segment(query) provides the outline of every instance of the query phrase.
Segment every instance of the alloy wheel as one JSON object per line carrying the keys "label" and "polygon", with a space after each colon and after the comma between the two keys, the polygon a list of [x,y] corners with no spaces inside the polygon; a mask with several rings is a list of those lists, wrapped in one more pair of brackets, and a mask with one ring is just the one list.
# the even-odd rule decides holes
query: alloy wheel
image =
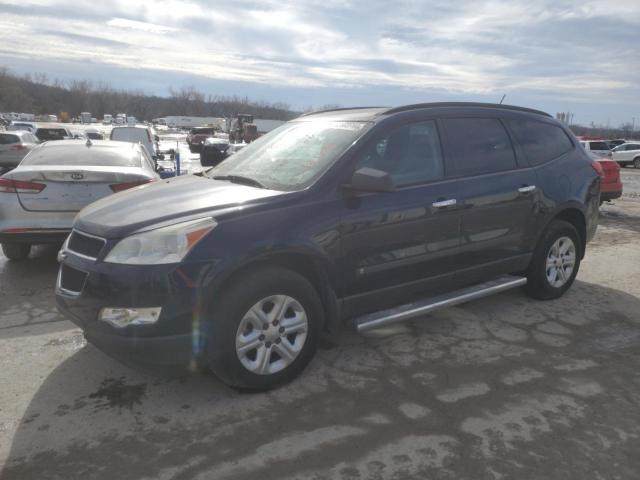
{"label": "alloy wheel", "polygon": [[546,274],[547,280],[551,286],[558,288],[562,287],[570,279],[574,269],[576,260],[576,249],[573,240],[568,237],[564,236],[557,239],[551,247],[548,253],[546,263]]}
{"label": "alloy wheel", "polygon": [[276,373],[287,367],[297,358],[304,346],[307,337],[308,327],[308,317],[300,302],[290,296],[282,295],[274,295],[262,299],[255,304],[244,314],[237,330],[235,346],[237,357],[245,368],[253,373],[261,375],[268,375]]}

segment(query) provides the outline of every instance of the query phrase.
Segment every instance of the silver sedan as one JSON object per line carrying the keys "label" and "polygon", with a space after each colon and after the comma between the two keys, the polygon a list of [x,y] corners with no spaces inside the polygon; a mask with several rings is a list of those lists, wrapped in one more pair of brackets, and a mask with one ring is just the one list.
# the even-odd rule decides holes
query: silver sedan
{"label": "silver sedan", "polygon": [[0,169],[14,167],[20,163],[24,156],[36,146],[39,142],[32,132],[25,131],[9,131],[5,132],[0,132]]}
{"label": "silver sedan", "polygon": [[112,141],[92,141],[63,140],[52,142],[47,142],[36,147],[22,160],[18,167],[0,177],[0,241],[5,256],[13,261],[28,258],[32,244],[63,242],[70,232],[74,216],[85,206],[108,195],[159,180],[155,164],[143,147],[138,144]]}

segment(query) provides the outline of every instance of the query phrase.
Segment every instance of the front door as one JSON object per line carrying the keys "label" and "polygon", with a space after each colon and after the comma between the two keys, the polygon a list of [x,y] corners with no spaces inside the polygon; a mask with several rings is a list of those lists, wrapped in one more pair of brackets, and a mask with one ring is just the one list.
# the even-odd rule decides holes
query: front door
{"label": "front door", "polygon": [[341,222],[341,258],[345,315],[374,311],[408,301],[414,296],[437,287],[445,288],[454,278],[460,241],[460,212],[453,201],[456,197],[455,184],[445,178],[443,159],[436,121],[430,120],[398,126],[375,137],[360,156],[354,168],[370,167],[389,172],[393,179],[395,190],[391,192],[367,193],[345,193]]}

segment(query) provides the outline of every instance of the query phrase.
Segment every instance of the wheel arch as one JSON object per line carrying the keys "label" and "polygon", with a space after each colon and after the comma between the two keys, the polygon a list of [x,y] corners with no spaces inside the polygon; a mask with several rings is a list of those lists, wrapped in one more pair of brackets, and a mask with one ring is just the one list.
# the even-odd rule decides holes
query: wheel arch
{"label": "wheel arch", "polygon": [[579,208],[573,207],[567,207],[554,215],[545,226],[545,230],[552,221],[557,220],[565,221],[573,225],[578,232],[581,244],[580,247],[580,258],[584,258],[587,240],[586,223],[586,218],[583,212]]}
{"label": "wheel arch", "polygon": [[225,284],[229,284],[244,275],[249,275],[252,271],[273,267],[284,268],[299,274],[308,280],[317,292],[324,310],[324,318],[323,331],[334,333],[337,329],[339,322],[339,306],[334,286],[331,268],[327,260],[316,254],[300,251],[278,251],[274,252],[264,253],[248,259],[228,270],[217,278],[211,288],[218,291],[224,289]]}

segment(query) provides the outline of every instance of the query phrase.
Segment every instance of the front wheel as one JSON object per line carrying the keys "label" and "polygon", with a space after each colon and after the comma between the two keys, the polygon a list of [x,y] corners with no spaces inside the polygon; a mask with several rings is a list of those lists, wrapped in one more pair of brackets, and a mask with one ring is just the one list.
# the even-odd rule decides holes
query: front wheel
{"label": "front wheel", "polygon": [[3,253],[9,260],[14,261],[19,261],[26,260],[31,250],[31,245],[19,243],[15,244],[10,244],[2,243],[2,249]]}
{"label": "front wheel", "polygon": [[634,159],[633,164],[634,168],[639,169],[640,169],[640,157],[638,157]]}
{"label": "front wheel", "polygon": [[292,271],[280,268],[265,268],[239,277],[221,292],[218,302],[212,302],[213,307],[209,308],[207,354],[208,363],[213,372],[224,382],[233,387],[257,391],[271,389],[288,382],[300,374],[314,355],[323,319],[323,309],[315,288],[302,276]]}
{"label": "front wheel", "polygon": [[527,272],[528,282],[524,290],[533,298],[544,300],[556,299],[563,295],[573,283],[578,272],[581,258],[582,247],[579,235],[575,227],[566,221],[554,220],[547,228],[537,245]]}

